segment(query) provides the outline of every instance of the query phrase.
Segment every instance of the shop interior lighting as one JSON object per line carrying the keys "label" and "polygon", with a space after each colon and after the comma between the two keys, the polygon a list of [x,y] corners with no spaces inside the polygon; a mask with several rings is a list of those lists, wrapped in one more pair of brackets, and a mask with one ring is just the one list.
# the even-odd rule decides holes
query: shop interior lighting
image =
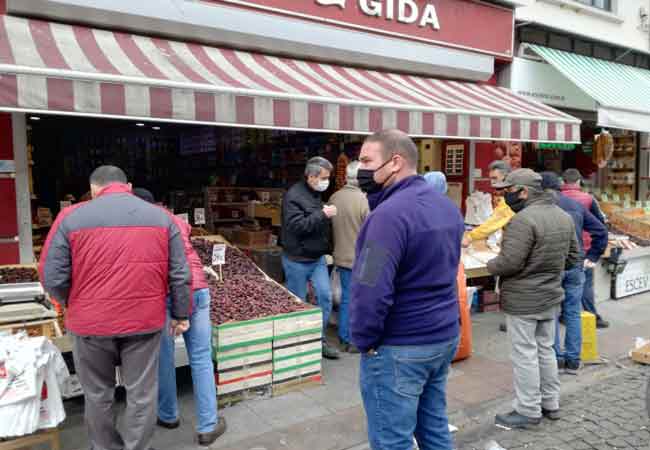
{"label": "shop interior lighting", "polygon": [[136,126],[140,127],[144,127],[146,125],[143,123],[136,123]]}
{"label": "shop interior lighting", "polygon": [[159,126],[153,126],[152,129],[157,131],[161,129]]}
{"label": "shop interior lighting", "polygon": [[37,116],[32,116],[31,115],[30,120],[34,121],[38,121],[42,119],[41,118]]}

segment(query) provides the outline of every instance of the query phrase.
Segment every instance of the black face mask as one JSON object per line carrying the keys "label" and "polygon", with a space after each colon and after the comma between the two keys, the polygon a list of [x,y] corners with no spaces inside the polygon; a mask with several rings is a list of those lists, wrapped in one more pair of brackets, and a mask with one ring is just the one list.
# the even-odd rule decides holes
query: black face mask
{"label": "black face mask", "polygon": [[507,205],[511,208],[513,212],[517,213],[524,209],[526,201],[527,200],[519,198],[521,190],[514,192],[505,192],[505,201]]}
{"label": "black face mask", "polygon": [[389,159],[376,169],[373,170],[369,169],[359,169],[357,176],[359,187],[362,191],[368,194],[373,194],[378,192],[382,189],[384,185],[393,175],[393,174],[384,181],[384,183],[380,184],[375,181],[374,176],[375,172],[376,172],[388,164],[392,160]]}

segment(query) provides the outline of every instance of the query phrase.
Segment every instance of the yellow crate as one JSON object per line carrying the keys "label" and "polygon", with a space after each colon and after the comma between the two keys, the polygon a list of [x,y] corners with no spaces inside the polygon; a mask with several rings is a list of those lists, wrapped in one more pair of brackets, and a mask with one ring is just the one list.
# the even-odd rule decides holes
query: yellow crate
{"label": "yellow crate", "polygon": [[582,336],[581,360],[584,362],[591,362],[599,360],[597,341],[596,322],[596,317],[594,314],[587,312],[581,312]]}

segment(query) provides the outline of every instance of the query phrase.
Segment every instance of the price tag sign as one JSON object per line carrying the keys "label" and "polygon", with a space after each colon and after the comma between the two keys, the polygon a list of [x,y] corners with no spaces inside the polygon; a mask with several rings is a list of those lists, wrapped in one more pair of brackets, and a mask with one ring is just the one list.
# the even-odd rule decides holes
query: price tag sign
{"label": "price tag sign", "polygon": [[60,210],[62,210],[66,208],[71,206],[72,204],[72,202],[70,201],[60,201]]}
{"label": "price tag sign", "polygon": [[195,208],[194,213],[194,219],[195,225],[202,225],[206,224],[205,212],[205,208]]}
{"label": "price tag sign", "polygon": [[620,201],[620,195],[618,194],[613,194],[613,201],[618,202]]}
{"label": "price tag sign", "polygon": [[630,209],[631,207],[631,202],[629,200],[625,200],[623,204],[624,209]]}
{"label": "price tag sign", "polygon": [[645,201],[645,206],[646,208],[650,208],[650,199],[649,201]]}
{"label": "price tag sign", "polygon": [[189,217],[188,213],[183,213],[181,214],[177,214],[176,216],[187,223],[189,223]]}
{"label": "price tag sign", "polygon": [[212,259],[212,265],[224,265],[226,257],[226,244],[216,244],[213,246]]}
{"label": "price tag sign", "polygon": [[627,201],[631,201],[631,195],[629,193],[625,193],[624,195],[624,199]]}
{"label": "price tag sign", "polygon": [[650,214],[650,206],[646,206],[645,208],[644,206],[644,211],[646,214]]}
{"label": "price tag sign", "polygon": [[636,201],[636,206],[634,207],[641,209],[639,208],[643,208],[643,205],[642,201]]}
{"label": "price tag sign", "polygon": [[603,193],[601,197],[602,201],[607,202],[609,201],[609,197],[607,193]]}

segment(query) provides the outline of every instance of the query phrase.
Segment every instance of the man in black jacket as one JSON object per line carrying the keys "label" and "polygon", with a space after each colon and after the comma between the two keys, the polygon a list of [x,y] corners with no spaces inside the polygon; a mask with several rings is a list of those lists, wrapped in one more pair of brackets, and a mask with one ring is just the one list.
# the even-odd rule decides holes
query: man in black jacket
{"label": "man in black jacket", "polygon": [[314,157],[308,161],[305,170],[305,179],[299,182],[289,189],[283,199],[281,241],[284,251],[282,259],[288,289],[305,301],[307,294],[307,282],[311,281],[320,307],[323,314],[323,357],[336,360],[339,356],[337,350],[326,343],[325,333],[332,307],[332,297],[329,277],[325,255],[331,252],[331,218],[337,214],[336,206],[324,205],[320,195],[328,189],[330,176],[333,169],[332,163],[321,157]]}

